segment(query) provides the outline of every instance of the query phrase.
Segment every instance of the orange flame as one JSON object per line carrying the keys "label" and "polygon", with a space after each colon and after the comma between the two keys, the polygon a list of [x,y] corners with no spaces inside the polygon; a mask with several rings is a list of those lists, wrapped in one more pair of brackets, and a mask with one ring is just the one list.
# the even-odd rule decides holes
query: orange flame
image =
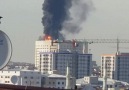
{"label": "orange flame", "polygon": [[48,35],[45,35],[44,38],[44,40],[52,40],[52,37]]}

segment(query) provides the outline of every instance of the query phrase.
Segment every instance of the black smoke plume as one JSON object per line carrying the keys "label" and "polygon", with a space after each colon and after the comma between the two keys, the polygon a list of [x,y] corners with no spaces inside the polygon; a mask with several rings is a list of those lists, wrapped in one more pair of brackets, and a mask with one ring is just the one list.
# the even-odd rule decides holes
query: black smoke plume
{"label": "black smoke plume", "polygon": [[59,39],[59,37],[63,37],[63,36],[60,31],[62,30],[64,21],[70,19],[70,15],[69,10],[71,8],[72,4],[72,0],[44,0],[43,6],[42,10],[43,8],[43,13],[44,15],[42,19],[42,23],[44,27],[44,33],[45,35],[49,35],[53,38],[51,39]]}

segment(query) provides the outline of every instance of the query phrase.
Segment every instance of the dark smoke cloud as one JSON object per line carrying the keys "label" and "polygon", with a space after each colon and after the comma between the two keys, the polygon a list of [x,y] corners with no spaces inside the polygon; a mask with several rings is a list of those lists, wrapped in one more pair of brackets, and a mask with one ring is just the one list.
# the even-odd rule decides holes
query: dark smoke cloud
{"label": "dark smoke cloud", "polygon": [[43,12],[44,16],[42,19],[42,23],[44,27],[44,33],[45,35],[49,35],[54,39],[59,39],[59,37],[62,37],[63,39],[63,35],[59,32],[62,30],[64,21],[69,19],[70,17],[69,9],[71,8],[72,4],[72,0],[44,0],[43,6],[42,10],[43,8]]}
{"label": "dark smoke cloud", "polygon": [[90,12],[93,8],[93,6],[91,0],[73,0],[72,3],[71,13],[70,11],[72,19],[68,20],[64,22],[63,27],[64,32],[69,33],[76,34],[74,33],[79,33],[80,31],[81,30],[82,30],[81,26],[84,22],[84,20],[85,22],[89,13],[89,10]]}
{"label": "dark smoke cloud", "polygon": [[43,6],[42,10],[43,8],[43,13],[44,15],[42,19],[42,23],[44,27],[44,33],[45,35],[49,35],[54,39],[58,39],[63,38],[64,40],[64,35],[71,33],[73,34],[75,33],[79,33],[80,30],[82,30],[81,26],[86,19],[88,14],[91,9],[92,5],[90,4],[92,4],[91,0],[44,0]]}

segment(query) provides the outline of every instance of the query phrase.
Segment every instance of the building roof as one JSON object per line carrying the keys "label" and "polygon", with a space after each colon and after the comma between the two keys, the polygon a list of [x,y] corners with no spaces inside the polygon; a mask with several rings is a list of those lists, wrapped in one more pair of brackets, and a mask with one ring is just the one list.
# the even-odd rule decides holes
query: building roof
{"label": "building roof", "polygon": [[66,78],[66,76],[64,75],[55,74],[51,74],[47,76],[49,77],[60,78]]}
{"label": "building roof", "polygon": [[[119,83],[125,85],[129,85],[129,83],[121,81],[108,78],[107,80],[107,84],[111,84],[110,85],[114,83],[114,82]],[[101,78],[97,79],[101,82],[103,81],[103,78]]]}
{"label": "building roof", "polygon": [[[129,85],[129,83],[121,81],[110,79],[108,77],[107,81],[107,85],[114,85],[112,84],[116,83],[120,85]],[[76,82],[76,84],[78,84],[82,85],[87,84],[84,80],[84,78],[80,78],[82,79],[77,79]],[[98,78],[98,84],[101,85],[103,84],[103,78]]]}
{"label": "building roof", "polygon": [[102,54],[101,56],[109,57],[114,56],[116,55],[114,54]]}

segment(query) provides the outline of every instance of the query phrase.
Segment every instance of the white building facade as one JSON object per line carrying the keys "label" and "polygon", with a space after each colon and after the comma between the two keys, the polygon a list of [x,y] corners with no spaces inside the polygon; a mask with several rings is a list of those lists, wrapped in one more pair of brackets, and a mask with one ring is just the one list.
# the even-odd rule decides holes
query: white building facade
{"label": "white building facade", "polygon": [[117,68],[116,69],[116,65],[115,54],[105,54],[101,56],[101,75],[103,78],[105,68],[106,66],[106,74],[107,78],[109,78],[114,79],[115,73],[117,72],[115,72]]}
{"label": "white building facade", "polygon": [[104,72],[103,74],[104,66],[105,64],[106,66],[106,76],[109,78],[118,80],[122,81],[127,82],[129,83],[129,53],[119,53],[121,54],[107,55],[102,55],[101,58],[101,76],[103,77]]}
{"label": "white building facade", "polygon": [[32,86],[41,87],[41,73],[39,71],[35,71],[23,70],[3,70],[5,71],[0,71],[0,83],[7,84],[19,85],[28,86]]}

